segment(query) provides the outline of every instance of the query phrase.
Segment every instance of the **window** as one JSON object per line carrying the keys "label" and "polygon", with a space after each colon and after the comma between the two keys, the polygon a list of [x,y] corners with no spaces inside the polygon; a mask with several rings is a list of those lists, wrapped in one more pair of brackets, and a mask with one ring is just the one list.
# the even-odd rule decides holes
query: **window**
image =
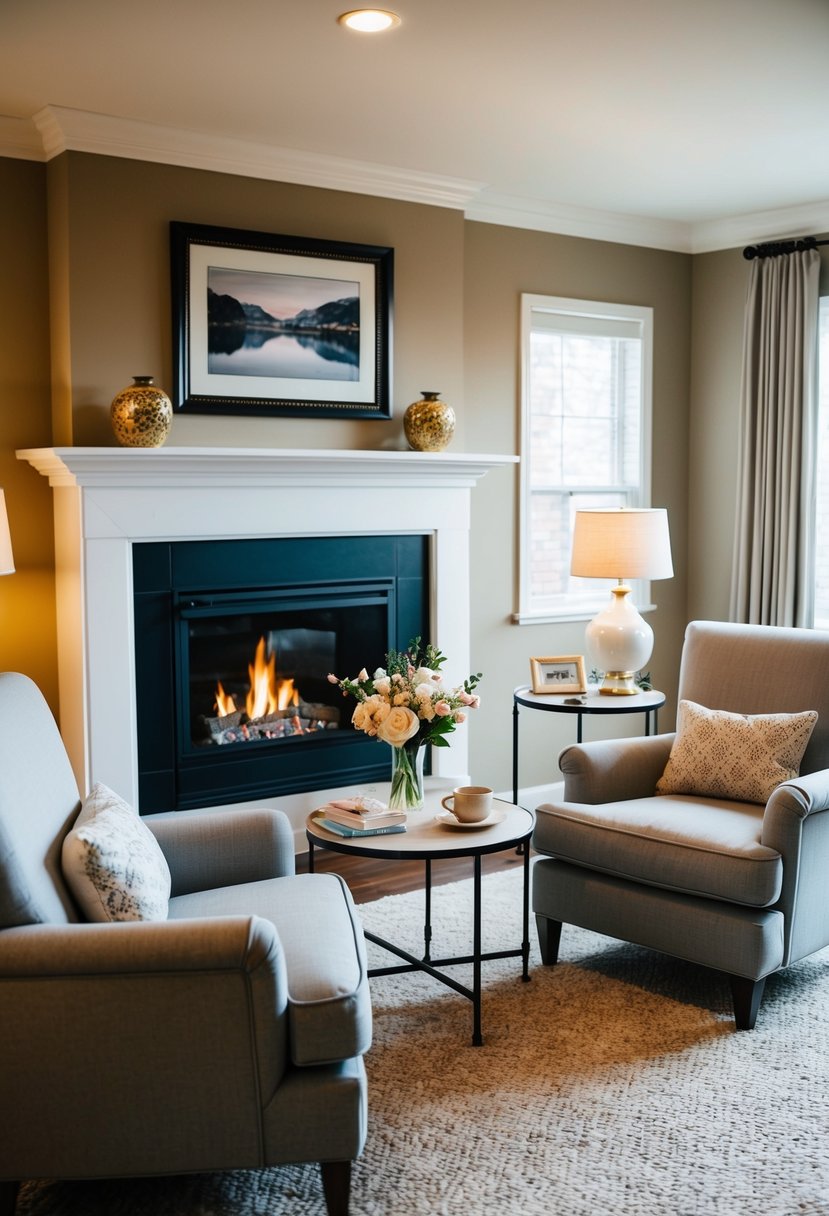
{"label": "window", "polygon": [[814,624],[816,628],[829,629],[829,547],[826,543],[826,538],[829,534],[829,441],[829,297],[821,297],[819,304],[819,400],[816,480],[815,559],[815,599]]}
{"label": "window", "polygon": [[[652,344],[652,309],[532,295],[522,295],[522,359],[521,564],[519,622],[589,618],[607,603],[609,582],[569,576],[573,523],[577,508],[650,506],[650,419]],[[641,584],[634,587],[634,598],[640,608],[647,602],[649,587]]]}

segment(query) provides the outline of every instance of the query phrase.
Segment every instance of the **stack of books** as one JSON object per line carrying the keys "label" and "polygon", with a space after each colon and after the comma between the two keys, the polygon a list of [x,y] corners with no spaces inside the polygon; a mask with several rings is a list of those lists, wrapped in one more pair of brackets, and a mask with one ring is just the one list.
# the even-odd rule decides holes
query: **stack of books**
{"label": "stack of books", "polygon": [[315,813],[315,820],[328,830],[344,837],[361,837],[402,832],[406,830],[406,813],[401,811],[389,810],[385,804],[375,799],[360,796],[355,798],[331,801]]}

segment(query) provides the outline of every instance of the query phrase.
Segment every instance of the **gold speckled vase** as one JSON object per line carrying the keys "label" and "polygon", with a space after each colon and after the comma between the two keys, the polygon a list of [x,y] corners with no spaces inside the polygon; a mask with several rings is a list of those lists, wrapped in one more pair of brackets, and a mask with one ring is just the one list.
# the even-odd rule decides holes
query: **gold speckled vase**
{"label": "gold speckled vase", "polygon": [[173,415],[172,404],[166,393],[153,385],[153,376],[134,376],[132,385],[125,388],[113,399],[110,412],[113,430],[118,443],[123,446],[150,447],[159,447],[166,441],[171,428]]}
{"label": "gold speckled vase", "polygon": [[404,431],[409,446],[416,451],[435,452],[443,450],[451,441],[455,428],[455,414],[453,408],[439,399],[439,393],[434,391],[422,391],[422,399],[409,405],[404,414]]}

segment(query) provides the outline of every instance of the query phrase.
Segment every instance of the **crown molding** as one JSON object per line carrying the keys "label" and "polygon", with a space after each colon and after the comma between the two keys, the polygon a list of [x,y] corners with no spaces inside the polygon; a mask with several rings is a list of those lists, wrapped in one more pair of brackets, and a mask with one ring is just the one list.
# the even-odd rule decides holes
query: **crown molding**
{"label": "crown molding", "polygon": [[691,253],[711,252],[770,241],[829,232],[829,199],[793,207],[753,213],[695,224],[693,227]]}
{"label": "crown molding", "polygon": [[578,207],[509,195],[500,195],[485,190],[465,208],[466,218],[470,220],[603,241],[649,247],[679,252],[691,252],[691,225],[686,223]]}
{"label": "crown molding", "polygon": [[468,200],[479,192],[483,183],[400,169],[395,167],[199,133],[61,107],[47,106],[34,116],[47,159],[69,150],[149,161],[263,179],[398,199],[463,210]]}
{"label": "crown molding", "polygon": [[584,208],[490,191],[484,182],[440,176],[322,154],[282,148],[56,106],[43,107],[31,120],[0,116],[0,156],[45,161],[67,151],[80,151],[388,198],[461,210],[470,221],[690,254],[732,249],[749,243],[829,232],[829,199],[804,205],[699,222],[685,222]]}
{"label": "crown molding", "polygon": [[0,115],[0,155],[10,158],[43,161],[44,157],[42,142],[32,120],[4,116]]}

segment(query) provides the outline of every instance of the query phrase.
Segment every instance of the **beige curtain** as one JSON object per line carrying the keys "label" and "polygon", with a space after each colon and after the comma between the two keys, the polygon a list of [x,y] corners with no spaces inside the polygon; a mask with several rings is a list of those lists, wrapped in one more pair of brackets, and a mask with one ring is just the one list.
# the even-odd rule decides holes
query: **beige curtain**
{"label": "beige curtain", "polygon": [[814,249],[756,259],[752,262],[746,303],[741,394],[741,426],[737,478],[737,511],[731,593],[731,620],[739,622],[809,627],[814,623],[814,506],[817,391],[817,340],[819,253]]}

